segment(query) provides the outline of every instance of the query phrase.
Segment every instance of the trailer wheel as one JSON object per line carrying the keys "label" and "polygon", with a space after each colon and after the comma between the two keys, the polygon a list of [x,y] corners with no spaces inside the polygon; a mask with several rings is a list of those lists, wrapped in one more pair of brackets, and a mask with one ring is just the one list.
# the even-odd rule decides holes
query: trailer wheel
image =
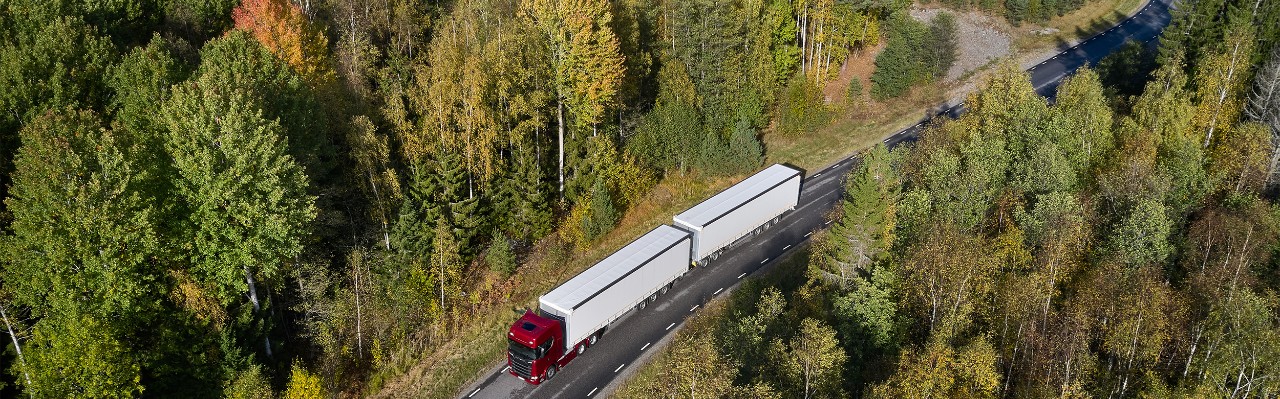
{"label": "trailer wheel", "polygon": [[588,341],[588,345],[590,346],[594,346],[598,341],[601,334],[601,332],[596,332],[596,333],[590,336]]}
{"label": "trailer wheel", "polygon": [[585,352],[587,345],[579,344],[576,349],[577,355],[581,355]]}
{"label": "trailer wheel", "polygon": [[660,291],[660,295],[664,295],[669,291],[672,286],[672,283],[669,283],[661,288]]}
{"label": "trailer wheel", "polygon": [[643,310],[647,307],[648,301],[646,300],[642,300],[637,306],[639,310]]}

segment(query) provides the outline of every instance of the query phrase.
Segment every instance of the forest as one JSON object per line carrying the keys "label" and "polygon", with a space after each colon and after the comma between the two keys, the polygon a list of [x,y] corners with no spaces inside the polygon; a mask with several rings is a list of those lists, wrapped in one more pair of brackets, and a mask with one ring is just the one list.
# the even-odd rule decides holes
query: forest
{"label": "forest", "polygon": [[[0,315],[6,334],[1,397],[351,397],[396,390],[399,376],[420,374],[422,360],[487,330],[476,326],[557,281],[575,253],[591,252],[665,181],[715,181],[754,172],[770,157],[765,136],[802,137],[832,114],[818,88],[830,81],[850,54],[885,42],[870,95],[882,100],[938,78],[956,54],[951,20],[913,21],[903,0],[455,0],[0,0]],[[1275,396],[1276,330],[1274,138],[1280,125],[1280,67],[1272,50],[1280,26],[1274,1],[1197,0],[1177,16],[1154,63],[1126,63],[1073,78],[1052,106],[1030,92],[1022,76],[1008,71],[972,101],[970,116],[933,127],[912,150],[877,151],[863,164],[878,174],[869,187],[850,186],[850,199],[874,190],[876,201],[849,201],[839,224],[815,247],[802,284],[777,288],[771,319],[757,318],[760,343],[785,342],[794,329],[833,339],[824,382],[797,392],[780,371],[749,362],[774,347],[753,346],[705,352],[741,362],[729,383],[780,392],[785,396],[906,395],[927,377],[941,378],[934,395],[1147,394],[1237,391],[1236,396]],[[1079,1],[1011,0],[943,4],[993,13],[1015,23],[1043,20],[1081,6]],[[1149,79],[1139,96],[1097,83]],[[557,265],[556,273],[516,273],[534,265]]]}
{"label": "forest", "polygon": [[[1280,53],[1276,45],[1274,3],[1200,1],[1178,11],[1156,49],[1129,48],[1066,79],[1050,101],[1035,94],[1027,73],[1008,63],[965,101],[968,111],[957,119],[935,122],[912,144],[889,149],[881,145],[862,153],[861,164],[846,177],[842,202],[829,216],[834,223],[814,243],[768,276],[751,281],[696,322],[617,396],[625,398],[680,397],[801,398],[844,397],[891,398],[1125,398],[1271,398],[1280,395],[1280,210],[1276,202],[1280,100]],[[1137,92],[1103,83],[1141,79]]]}
{"label": "forest", "polygon": [[829,114],[815,89],[832,76],[850,52],[880,40],[882,22],[901,17],[906,2],[502,0],[317,0],[8,0],[0,1],[0,311],[5,326],[3,397],[301,397],[374,394],[439,348],[457,340],[483,340],[473,321],[500,312],[514,294],[555,282],[559,274],[516,275],[518,266],[555,263],[591,248],[664,178],[719,179],[756,171],[766,155],[760,136],[778,121],[777,134],[797,135]]}

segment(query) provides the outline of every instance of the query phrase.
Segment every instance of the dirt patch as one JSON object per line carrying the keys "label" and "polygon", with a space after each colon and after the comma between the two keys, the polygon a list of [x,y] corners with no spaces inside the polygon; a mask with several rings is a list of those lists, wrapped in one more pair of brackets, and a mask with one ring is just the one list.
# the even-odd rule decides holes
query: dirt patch
{"label": "dirt patch", "polygon": [[941,12],[949,12],[955,16],[956,23],[957,55],[956,59],[944,78],[944,82],[951,82],[962,78],[967,74],[1009,54],[1011,50],[1011,37],[1004,30],[1004,22],[978,12],[958,12],[937,8],[914,8],[909,12],[913,18],[927,23]]}
{"label": "dirt patch", "polygon": [[828,81],[824,84],[823,93],[825,100],[828,104],[842,102],[847,99],[847,89],[851,81],[857,79],[861,84],[863,91],[860,97],[865,98],[869,95],[870,83],[870,77],[875,68],[875,59],[885,46],[885,41],[881,40],[877,45],[869,48],[859,49],[851,52],[843,63],[836,78]]}

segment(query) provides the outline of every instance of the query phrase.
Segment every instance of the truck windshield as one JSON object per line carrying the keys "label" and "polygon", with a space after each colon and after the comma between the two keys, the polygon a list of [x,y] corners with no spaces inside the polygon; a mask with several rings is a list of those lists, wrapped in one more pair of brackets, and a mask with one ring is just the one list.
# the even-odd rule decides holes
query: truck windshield
{"label": "truck windshield", "polygon": [[509,351],[511,354],[526,360],[534,360],[540,357],[536,352],[534,348],[529,348],[520,343],[513,340],[509,339]]}

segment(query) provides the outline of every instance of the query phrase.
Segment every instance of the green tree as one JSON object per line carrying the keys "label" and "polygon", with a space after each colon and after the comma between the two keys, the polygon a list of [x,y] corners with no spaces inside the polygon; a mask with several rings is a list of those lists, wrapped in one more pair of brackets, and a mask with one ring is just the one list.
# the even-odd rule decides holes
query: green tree
{"label": "green tree", "polygon": [[1135,205],[1119,222],[1108,235],[1107,251],[1115,259],[1127,265],[1133,266],[1158,265],[1164,262],[1173,251],[1173,247],[1169,240],[1173,227],[1165,206],[1156,200],[1142,200]]}
{"label": "green tree", "polygon": [[1073,132],[1074,140],[1063,140],[1060,147],[1070,163],[1076,175],[1083,176],[1111,150],[1115,140],[1112,134],[1113,114],[1107,102],[1099,75],[1089,68],[1081,68],[1058,87],[1055,109],[1061,113],[1066,123],[1066,131]]}
{"label": "green tree", "polygon": [[51,110],[73,107],[81,109],[100,109],[107,96],[107,90],[101,79],[119,56],[109,38],[100,34],[97,29],[77,17],[54,17],[47,21],[27,13],[44,11],[46,4],[30,4],[25,6],[5,4],[0,6],[0,15],[12,12],[13,26],[0,30],[4,37],[0,42],[0,87],[5,87],[0,92],[0,115],[0,187],[9,187],[8,175],[12,172],[12,163],[19,144],[18,131],[23,124]]}
{"label": "green tree", "polygon": [[965,398],[995,398],[1002,378],[996,369],[997,355],[993,347],[982,338],[975,339],[963,347],[956,348],[949,344],[946,338],[935,336],[922,348],[907,350],[901,356],[897,372],[887,381],[872,387],[870,396],[874,398],[923,398],[942,397]]}
{"label": "green tree", "polygon": [[1264,316],[1275,314],[1275,304],[1248,290],[1234,290],[1224,298],[1216,298],[1206,319],[1207,329],[1203,334],[1205,346],[1215,348],[1201,356],[1190,356],[1185,375],[1190,375],[1185,380],[1188,384],[1188,396],[1217,397],[1239,395],[1243,397],[1267,397],[1280,393],[1280,386],[1273,380],[1280,372],[1280,331],[1274,319]]}
{"label": "green tree", "polygon": [[26,346],[26,366],[24,370],[31,378],[30,385],[24,387],[32,397],[132,397],[139,396],[144,392],[137,357],[128,347],[126,342],[116,335],[110,325],[89,314],[54,314],[40,320],[34,327],[31,339]]}
{"label": "green tree", "polygon": [[491,240],[490,245],[486,253],[485,259],[491,271],[499,273],[503,276],[510,276],[515,270],[517,266],[517,262],[511,244],[507,238],[501,234],[495,234]]}
{"label": "green tree", "polygon": [[898,170],[902,159],[902,152],[890,152],[884,145],[877,145],[863,155],[862,160],[846,182],[838,221],[832,228],[818,255],[840,286],[847,287],[855,280],[869,276],[872,264],[885,258],[889,249],[893,246],[894,211],[896,203],[901,196],[902,179]]}
{"label": "green tree", "polygon": [[14,185],[5,203],[13,217],[12,234],[7,240],[6,283],[18,304],[31,307],[38,316],[58,312],[81,313],[137,321],[158,293],[157,277],[151,257],[158,254],[159,240],[149,200],[138,192],[145,175],[126,155],[115,134],[102,127],[100,118],[91,111],[66,110],[50,112],[28,124],[22,131],[23,144],[15,161]]}
{"label": "green tree", "polygon": [[627,148],[639,156],[652,167],[668,171],[686,171],[694,166],[696,152],[689,150],[698,146],[700,136],[704,130],[698,109],[700,102],[696,89],[683,64],[679,62],[664,62],[658,72],[658,93],[652,110],[643,117],[637,129],[636,135],[627,141]]}
{"label": "green tree", "polygon": [[798,333],[788,341],[786,362],[782,367],[787,377],[803,398],[820,397],[841,397],[840,381],[846,357],[836,338],[835,330],[815,319],[807,318],[801,322]]}
{"label": "green tree", "polygon": [[[175,238],[196,280],[224,305],[230,305],[243,295],[247,296],[254,316],[262,310],[258,284],[271,284],[281,278],[285,262],[299,254],[309,225],[315,217],[314,198],[307,194],[307,180],[302,169],[286,152],[287,141],[279,124],[263,118],[262,111],[254,108],[249,97],[235,89],[222,87],[207,77],[179,85],[161,111],[169,131],[165,145],[175,168],[173,204],[184,217],[176,223]],[[266,354],[272,351],[269,340],[264,339]],[[264,321],[250,316],[248,323]]]}
{"label": "green tree", "polygon": [[247,106],[261,110],[262,119],[275,121],[279,126],[281,137],[287,140],[286,151],[314,182],[327,175],[333,168],[336,156],[329,132],[347,121],[343,118],[329,120],[339,115],[330,115],[301,77],[248,34],[239,30],[234,30],[224,36],[206,43],[200,50],[200,64],[193,79],[201,83],[203,91],[215,86],[224,90],[237,92]]}

